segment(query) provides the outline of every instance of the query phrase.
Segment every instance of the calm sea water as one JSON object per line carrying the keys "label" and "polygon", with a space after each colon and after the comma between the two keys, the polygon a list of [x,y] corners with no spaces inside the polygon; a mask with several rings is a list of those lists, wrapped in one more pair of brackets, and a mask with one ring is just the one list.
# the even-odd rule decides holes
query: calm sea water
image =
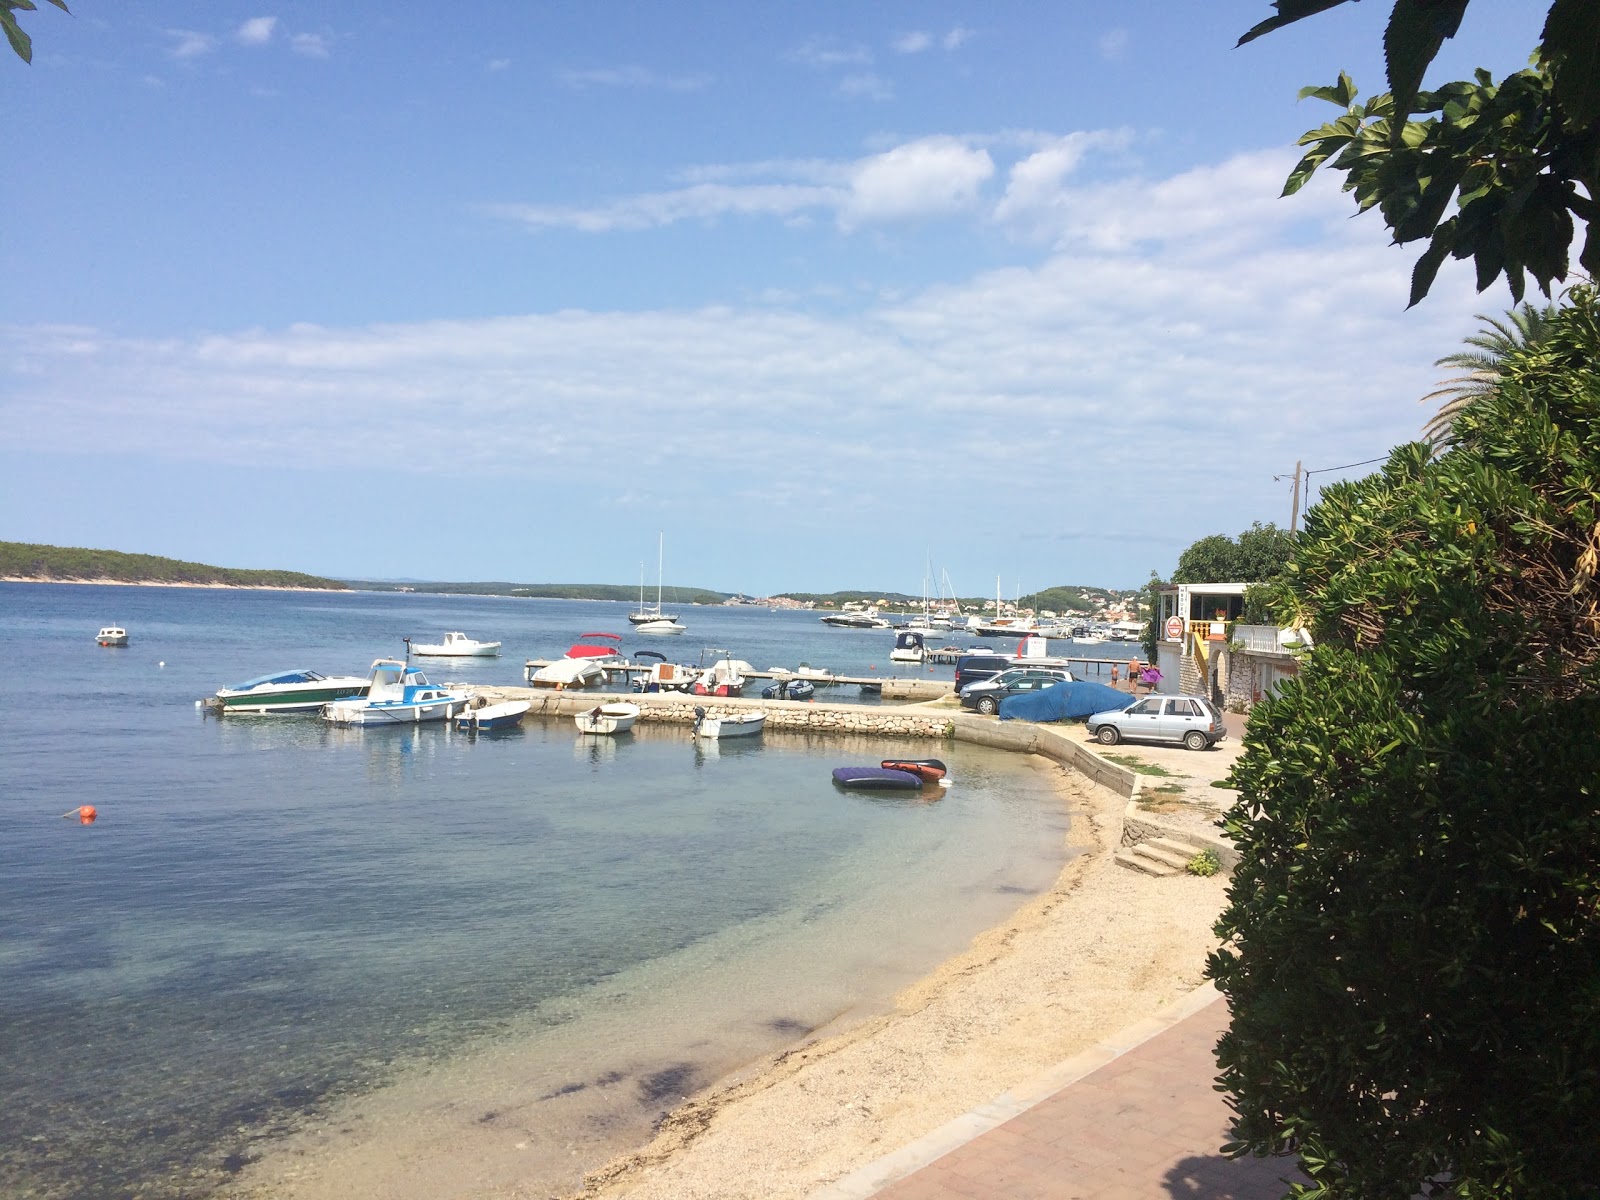
{"label": "calm sea water", "polygon": [[[353,1095],[379,1097],[423,1073],[511,1055],[531,1074],[549,1067],[551,1120],[564,1148],[602,1127],[612,1139],[636,1137],[681,1094],[842,1014],[868,1010],[1050,883],[1064,858],[1066,819],[1047,774],[981,748],[768,734],[745,743],[697,748],[686,729],[654,729],[598,743],[559,721],[474,740],[443,727],[336,730],[313,718],[205,718],[193,701],[233,681],[292,666],[363,675],[371,660],[452,628],[506,642],[506,657],[433,668],[434,679],[520,683],[524,658],[553,656],[590,629],[626,633],[626,605],[484,598],[0,584],[0,1194],[38,1197],[203,1196]],[[626,641],[691,659],[713,644],[753,663],[886,672],[889,634],[824,629],[807,613],[682,608],[685,638]],[[873,800],[833,789],[828,768],[917,750],[949,761],[956,784],[934,802]],[[130,629],[129,649],[98,648],[92,634],[110,622]],[[557,1100],[630,1075],[632,1086],[587,1090],[586,1106],[563,1119]],[[101,815],[87,828],[60,815],[87,802]]]}

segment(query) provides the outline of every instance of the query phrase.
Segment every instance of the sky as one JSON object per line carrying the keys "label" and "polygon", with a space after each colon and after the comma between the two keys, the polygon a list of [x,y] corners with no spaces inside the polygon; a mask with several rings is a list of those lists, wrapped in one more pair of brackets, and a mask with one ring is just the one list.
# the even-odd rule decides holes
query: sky
{"label": "sky", "polygon": [[[0,538],[358,578],[630,583],[655,576],[660,535],[666,584],[745,592],[939,589],[1008,596],[1060,584],[1136,587],[1200,537],[1288,521],[1297,460],[1318,489],[1419,435],[1440,358],[1511,302],[1502,285],[1478,295],[1469,272],[1449,263],[1423,304],[1405,309],[1415,247],[1393,247],[1376,213],[1360,217],[1332,174],[1280,200],[1298,136],[1337,112],[1296,92],[1348,71],[1365,94],[1382,91],[1382,2],[1346,6],[1236,49],[1268,0],[1017,3],[593,4],[76,0],[19,16],[34,40],[34,64],[0,54],[0,204]],[[1537,40],[1546,0],[1480,0],[1426,82],[1519,70]]]}

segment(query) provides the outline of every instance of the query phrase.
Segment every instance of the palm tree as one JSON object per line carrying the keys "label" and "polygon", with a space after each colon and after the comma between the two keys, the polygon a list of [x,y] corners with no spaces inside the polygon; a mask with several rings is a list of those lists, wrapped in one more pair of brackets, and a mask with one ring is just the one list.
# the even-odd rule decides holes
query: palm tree
{"label": "palm tree", "polygon": [[1423,425],[1423,437],[1437,451],[1447,448],[1453,441],[1454,426],[1457,416],[1479,398],[1491,393],[1500,385],[1502,362],[1514,351],[1539,345],[1544,339],[1556,309],[1554,305],[1539,307],[1524,303],[1508,311],[1503,321],[1478,314],[1477,319],[1485,325],[1478,333],[1465,339],[1465,343],[1476,349],[1459,351],[1436,360],[1434,366],[1464,371],[1462,375],[1442,381],[1441,387],[1421,398],[1420,403],[1440,402],[1438,412]]}

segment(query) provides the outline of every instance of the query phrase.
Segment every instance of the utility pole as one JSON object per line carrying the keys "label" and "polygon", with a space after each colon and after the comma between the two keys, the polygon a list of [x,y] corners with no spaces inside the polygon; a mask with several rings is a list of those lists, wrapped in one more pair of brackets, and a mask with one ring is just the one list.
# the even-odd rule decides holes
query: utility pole
{"label": "utility pole", "polygon": [[1302,461],[1297,459],[1294,475],[1292,509],[1290,527],[1291,534],[1297,531],[1300,506],[1301,491]]}

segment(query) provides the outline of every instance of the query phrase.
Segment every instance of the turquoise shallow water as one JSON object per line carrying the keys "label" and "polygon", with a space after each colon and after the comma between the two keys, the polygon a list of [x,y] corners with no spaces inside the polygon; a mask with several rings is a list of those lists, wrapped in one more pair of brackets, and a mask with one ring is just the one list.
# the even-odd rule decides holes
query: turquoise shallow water
{"label": "turquoise shallow water", "polygon": [[[551,655],[591,628],[624,631],[626,606],[465,598],[0,585],[0,650],[8,666],[0,710],[0,1012],[0,1194],[43,1197],[200,1196],[216,1189],[290,1130],[316,1127],[338,1103],[514,1043],[528,1073],[547,1071],[551,1097],[584,1095],[582,1109],[549,1115],[568,1141],[632,1135],[688,1090],[839,1015],[871,1007],[1047,885],[1061,865],[1066,822],[1047,775],[977,748],[941,747],[957,783],[934,803],[874,800],[834,790],[827,768],[929,745],[853,743],[773,733],[743,744],[697,749],[686,730],[656,729],[599,744],[557,721],[475,741],[445,728],[337,730],[311,718],[203,718],[193,700],[247,676],[298,665],[355,674],[411,637],[455,629],[508,642],[506,658],[435,671],[435,677],[517,682],[523,657]],[[884,665],[887,638],[823,629],[807,614],[688,609],[688,652],[713,643],[762,666],[810,661],[844,671]],[[111,621],[130,628],[128,650],[98,648],[92,633]],[[99,807],[99,822],[83,828],[59,815],[86,802]]]}

